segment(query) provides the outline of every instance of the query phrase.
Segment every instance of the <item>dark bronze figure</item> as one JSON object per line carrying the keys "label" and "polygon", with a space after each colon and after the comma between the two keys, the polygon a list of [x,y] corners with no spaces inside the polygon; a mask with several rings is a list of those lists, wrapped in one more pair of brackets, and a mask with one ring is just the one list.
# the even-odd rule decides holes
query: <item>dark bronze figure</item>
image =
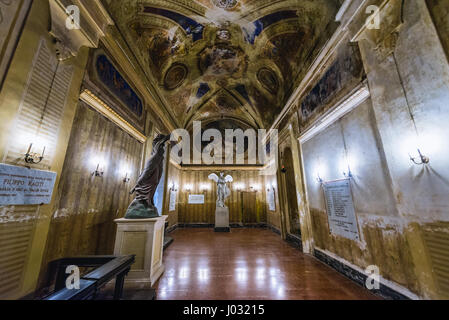
{"label": "dark bronze figure", "polygon": [[153,150],[150,158],[145,167],[143,172],[139,178],[137,183],[131,192],[131,194],[136,193],[135,199],[128,208],[125,218],[130,219],[145,219],[158,217],[159,215],[158,211],[154,204],[154,197],[157,187],[159,184],[163,171],[165,150],[166,142],[170,139],[170,135],[158,135],[153,142]]}

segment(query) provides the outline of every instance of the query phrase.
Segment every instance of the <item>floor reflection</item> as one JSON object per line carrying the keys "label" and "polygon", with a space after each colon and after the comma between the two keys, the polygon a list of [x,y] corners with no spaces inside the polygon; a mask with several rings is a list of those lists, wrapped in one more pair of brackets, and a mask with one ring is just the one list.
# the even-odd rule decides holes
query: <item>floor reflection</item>
{"label": "floor reflection", "polygon": [[368,291],[360,287],[320,262],[301,253],[284,242],[275,234],[268,230],[254,229],[233,229],[230,234],[215,233],[210,229],[180,229],[170,234],[175,240],[165,253],[164,258],[166,270],[157,285],[159,300],[215,300],[230,299],[234,300],[265,299],[371,299],[376,298]]}

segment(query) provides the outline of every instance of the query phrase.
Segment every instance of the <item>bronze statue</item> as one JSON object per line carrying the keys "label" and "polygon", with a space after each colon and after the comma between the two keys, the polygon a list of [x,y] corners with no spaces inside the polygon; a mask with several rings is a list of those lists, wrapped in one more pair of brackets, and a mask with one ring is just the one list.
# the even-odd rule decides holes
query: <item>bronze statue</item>
{"label": "bronze statue", "polygon": [[130,205],[125,216],[126,219],[142,219],[155,218],[159,216],[158,211],[154,204],[154,196],[162,175],[163,173],[165,149],[166,142],[170,139],[170,135],[158,135],[153,142],[153,148],[151,156],[145,167],[144,171],[140,176],[136,185],[131,192],[131,194],[136,193],[135,200]]}

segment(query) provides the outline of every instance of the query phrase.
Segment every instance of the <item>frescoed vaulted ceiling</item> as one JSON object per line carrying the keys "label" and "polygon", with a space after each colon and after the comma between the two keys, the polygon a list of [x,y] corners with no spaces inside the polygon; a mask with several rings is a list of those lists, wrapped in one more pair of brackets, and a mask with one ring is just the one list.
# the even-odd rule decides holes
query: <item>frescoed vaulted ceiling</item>
{"label": "frescoed vaulted ceiling", "polygon": [[190,128],[193,121],[200,120],[208,127],[221,120],[238,127],[269,128],[301,79],[301,75],[318,52],[325,37],[330,34],[329,29],[334,28],[334,19],[342,0],[142,0],[102,0],[116,23],[117,27],[149,78],[155,82],[165,103],[180,127]]}

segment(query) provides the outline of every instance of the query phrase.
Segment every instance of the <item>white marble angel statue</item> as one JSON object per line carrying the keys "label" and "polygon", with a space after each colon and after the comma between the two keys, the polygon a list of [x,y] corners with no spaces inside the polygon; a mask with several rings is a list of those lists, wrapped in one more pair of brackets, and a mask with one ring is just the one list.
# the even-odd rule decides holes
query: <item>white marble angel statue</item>
{"label": "white marble angel statue", "polygon": [[231,182],[233,182],[233,178],[229,175],[228,174],[225,178],[223,172],[218,176],[214,173],[210,174],[208,178],[211,180],[215,181],[217,184],[217,207],[225,208],[225,202],[226,198],[230,196],[231,192],[226,183]]}

